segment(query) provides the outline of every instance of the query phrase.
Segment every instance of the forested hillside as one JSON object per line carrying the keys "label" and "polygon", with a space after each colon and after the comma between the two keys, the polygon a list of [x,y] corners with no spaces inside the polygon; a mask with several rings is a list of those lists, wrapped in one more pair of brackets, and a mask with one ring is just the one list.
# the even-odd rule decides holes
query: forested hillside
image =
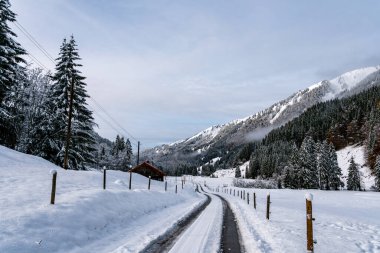
{"label": "forested hillside", "polygon": [[[276,176],[283,179],[291,174],[304,173],[302,165],[302,162],[310,162],[314,159],[315,163],[312,167],[318,168],[316,161],[321,159],[322,153],[328,149],[333,148],[337,150],[341,149],[349,145],[356,144],[364,145],[367,162],[370,167],[374,169],[376,158],[380,153],[380,87],[376,86],[365,91],[353,96],[347,98],[334,100],[318,104],[310,108],[298,117],[279,128],[271,131],[262,141],[246,145],[247,146],[240,152],[247,155],[246,150],[248,146],[252,152],[250,156],[250,165],[246,176],[255,178],[259,176],[265,178]],[[314,154],[310,161],[301,156]],[[311,148],[305,150],[305,144]],[[314,176],[317,176],[318,171],[314,171]],[[292,169],[292,173],[288,172]]]}
{"label": "forested hillside", "polygon": [[[282,126],[299,116],[309,108],[319,103],[335,99],[342,99],[359,93],[374,86],[379,85],[380,75],[379,66],[356,69],[342,74],[330,80],[323,80],[293,94],[287,98],[255,114],[242,119],[234,120],[225,124],[210,127],[189,138],[172,143],[159,146],[144,151],[142,155],[145,159],[151,160],[167,169],[168,172],[175,173],[179,166],[189,168],[203,166],[206,175],[216,169],[227,169],[236,166],[249,159],[255,145],[268,134],[272,130]],[[288,151],[289,147],[285,143],[285,155]],[[210,162],[215,159],[219,160],[210,164]]]}

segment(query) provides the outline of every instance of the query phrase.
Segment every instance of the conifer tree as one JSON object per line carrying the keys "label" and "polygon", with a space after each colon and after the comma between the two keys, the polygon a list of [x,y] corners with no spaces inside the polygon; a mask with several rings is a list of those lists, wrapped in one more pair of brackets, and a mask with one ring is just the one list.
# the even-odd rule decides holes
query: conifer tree
{"label": "conifer tree", "polygon": [[301,146],[299,153],[300,168],[299,172],[300,176],[300,188],[318,188],[317,162],[316,144],[310,136],[307,136],[304,140]]}
{"label": "conifer tree", "polygon": [[360,176],[358,166],[355,162],[353,157],[351,157],[350,164],[348,170],[347,186],[347,190],[355,190],[353,191],[359,190],[359,191],[361,190],[360,181]]}
{"label": "conifer tree", "polygon": [[376,161],[374,169],[375,177],[375,187],[377,191],[380,191],[380,156],[379,154],[376,158]]}
{"label": "conifer tree", "polygon": [[11,30],[8,24],[16,21],[16,14],[10,10],[10,6],[9,0],[0,0],[0,78],[0,143],[10,146],[15,146],[15,133],[10,120],[12,116],[12,112],[9,112],[9,104],[12,104],[12,101],[6,101],[11,90],[15,88],[19,84],[20,76],[22,80],[24,69],[20,64],[26,61],[21,57],[27,53],[21,46],[20,44],[15,41],[16,34]]}
{"label": "conifer tree", "polygon": [[255,179],[260,173],[260,164],[257,158],[255,157],[251,157],[249,164],[249,167],[247,171],[245,172],[247,173],[246,178],[251,178]]}
{"label": "conifer tree", "polygon": [[317,165],[319,178],[320,189],[325,190],[329,190],[330,182],[330,165],[331,165],[330,161],[329,146],[325,140],[320,146],[319,149],[318,161]]}
{"label": "conifer tree", "polygon": [[336,190],[338,190],[340,186],[343,186],[343,183],[340,178],[342,175],[341,169],[338,165],[337,156],[334,146],[330,143],[328,147],[329,149],[329,188]]}
{"label": "conifer tree", "polygon": [[129,164],[131,163],[131,161],[133,153],[132,146],[130,141],[127,137],[127,139],[125,143],[126,157],[126,158]]}
{"label": "conifer tree", "polygon": [[[73,100],[72,127],[70,143],[69,147],[68,166],[71,169],[83,169],[86,164],[94,162],[93,155],[95,141],[94,136],[93,128],[95,124],[93,120],[92,112],[88,109],[86,99],[89,97],[86,90],[86,84],[82,75],[79,69],[82,65],[77,62],[82,59],[79,56],[77,46],[73,36],[72,35],[69,41],[64,40],[60,50],[59,56],[57,60],[56,71],[53,77],[54,85],[52,95],[51,105],[54,109],[53,124],[55,145],[59,150],[56,161],[57,164],[62,165],[66,143],[65,141],[68,131],[69,104],[71,99]],[[71,87],[73,87],[73,97],[71,98]]]}
{"label": "conifer tree", "polygon": [[241,171],[239,167],[238,166],[235,170],[235,178],[240,178],[241,176]]}
{"label": "conifer tree", "polygon": [[117,135],[113,146],[113,150],[112,151],[114,156],[118,157],[120,149],[120,145],[121,139],[119,135]]}

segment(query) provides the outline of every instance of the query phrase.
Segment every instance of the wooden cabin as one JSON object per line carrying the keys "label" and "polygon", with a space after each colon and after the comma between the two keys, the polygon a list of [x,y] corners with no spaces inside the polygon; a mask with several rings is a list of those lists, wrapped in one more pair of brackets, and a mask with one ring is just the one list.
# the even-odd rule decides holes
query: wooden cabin
{"label": "wooden cabin", "polygon": [[165,173],[151,164],[150,165],[149,161],[146,161],[138,165],[130,170],[128,171],[131,172],[137,173],[139,174],[147,177],[151,176],[151,179],[160,181],[164,181]]}

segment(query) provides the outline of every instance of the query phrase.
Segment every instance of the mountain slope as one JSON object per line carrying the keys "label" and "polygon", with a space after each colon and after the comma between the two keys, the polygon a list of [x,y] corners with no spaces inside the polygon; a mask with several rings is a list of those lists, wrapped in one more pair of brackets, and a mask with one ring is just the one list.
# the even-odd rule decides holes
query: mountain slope
{"label": "mountain slope", "polygon": [[173,168],[179,164],[186,164],[197,165],[202,164],[215,157],[226,156],[231,151],[247,142],[261,139],[272,130],[288,122],[301,114],[308,108],[318,103],[337,98],[342,98],[353,95],[378,83],[380,79],[380,66],[354,70],[343,74],[331,80],[324,80],[296,93],[262,111],[243,119],[239,119],[222,125],[213,126],[185,140],[166,145],[162,145],[151,149],[145,150],[142,155],[143,159],[148,159],[167,168]]}

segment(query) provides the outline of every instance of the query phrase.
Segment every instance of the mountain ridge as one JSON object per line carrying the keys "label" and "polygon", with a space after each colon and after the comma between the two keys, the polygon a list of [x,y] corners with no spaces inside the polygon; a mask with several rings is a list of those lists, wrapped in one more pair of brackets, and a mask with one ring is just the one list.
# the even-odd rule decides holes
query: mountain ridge
{"label": "mountain ridge", "polygon": [[346,72],[330,80],[323,80],[295,93],[263,110],[247,117],[231,121],[224,124],[212,126],[184,140],[173,142],[175,143],[165,144],[143,151],[142,156],[143,159],[152,160],[157,164],[166,167],[171,167],[181,164],[199,165],[213,158],[225,155],[217,150],[226,147],[235,147],[254,140],[259,140],[272,130],[288,122],[298,116],[310,107],[318,103],[350,96],[370,87],[375,81],[380,79],[380,66],[376,66],[357,69]]}

